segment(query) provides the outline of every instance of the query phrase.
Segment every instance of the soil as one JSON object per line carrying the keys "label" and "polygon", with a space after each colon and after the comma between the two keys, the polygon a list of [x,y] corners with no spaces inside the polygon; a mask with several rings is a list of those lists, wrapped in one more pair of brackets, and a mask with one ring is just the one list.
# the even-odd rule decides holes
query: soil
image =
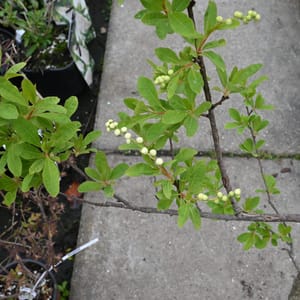
{"label": "soil", "polygon": [[[55,259],[65,254],[76,247],[81,211],[81,205],[62,196],[55,200],[55,203],[49,202],[45,205],[45,212],[50,215],[54,212],[51,221],[55,220],[54,231],[56,231],[53,240],[54,244],[50,245],[46,238],[42,243],[43,232],[39,232],[43,227],[43,218],[39,219],[40,214],[38,206],[29,201],[22,203],[21,207],[18,211],[18,205],[10,209],[0,204],[0,268],[16,258],[16,255],[26,256],[26,253],[34,252],[34,246],[41,247],[39,260],[48,262],[51,255]],[[97,98],[99,90],[103,60],[105,49],[106,37],[110,12],[111,0],[100,1],[98,0],[86,0],[96,33],[96,37],[89,45],[90,50],[95,62],[94,82],[91,88],[86,88],[81,94],[77,95],[79,102],[79,107],[73,118],[80,121],[82,125],[82,132],[85,134],[93,129],[97,103]],[[16,245],[12,246],[4,242],[11,241],[11,234],[20,235],[25,233],[12,232],[13,224],[20,224],[26,217],[28,205],[32,211],[37,213],[37,220],[32,220],[34,237],[28,237],[28,243],[30,238],[41,239],[35,244],[33,243],[31,249],[27,251]],[[79,174],[67,166],[61,166],[61,191],[68,193],[76,192],[76,185],[85,179]],[[65,281],[70,282],[72,274],[73,264],[73,260],[68,260],[61,265],[57,271],[56,276],[58,284]],[[89,156],[83,156],[78,158],[77,165],[82,169],[87,166],[89,161]],[[54,253],[50,253],[53,249]]]}

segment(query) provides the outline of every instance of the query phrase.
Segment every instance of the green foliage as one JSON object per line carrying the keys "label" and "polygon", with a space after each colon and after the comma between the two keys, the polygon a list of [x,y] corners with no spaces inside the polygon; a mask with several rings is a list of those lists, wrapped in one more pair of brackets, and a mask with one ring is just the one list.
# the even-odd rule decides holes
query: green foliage
{"label": "green foliage", "polygon": [[0,152],[0,188],[4,193],[4,198],[3,203],[9,206],[15,201],[18,192],[26,192],[44,186],[50,196],[54,197],[58,195],[59,189],[60,174],[58,165],[63,162],[68,160],[72,155],[78,156],[91,151],[89,145],[93,140],[99,136],[99,132],[91,132],[85,138],[79,133],[80,123],[71,120],[71,117],[76,110],[78,105],[76,97],[71,97],[65,101],[64,106],[59,104],[59,98],[55,97],[51,97],[41,98],[38,94],[35,87],[28,79],[23,78],[20,91],[10,81],[11,78],[20,76],[21,75],[13,72],[20,71],[24,64],[12,66],[0,79],[0,144],[3,145]]}

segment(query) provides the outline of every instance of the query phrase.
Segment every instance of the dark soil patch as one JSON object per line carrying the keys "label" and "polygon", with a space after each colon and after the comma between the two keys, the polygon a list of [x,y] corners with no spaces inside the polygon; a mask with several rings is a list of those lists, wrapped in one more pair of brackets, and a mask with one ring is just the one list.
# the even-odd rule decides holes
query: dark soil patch
{"label": "dark soil patch", "polygon": [[[89,8],[96,34],[96,38],[90,43],[89,47],[95,62],[94,82],[91,89],[86,88],[81,94],[77,95],[79,102],[79,107],[73,118],[80,121],[82,125],[82,132],[85,134],[92,130],[93,128],[97,104],[97,99],[100,83],[103,59],[105,50],[106,34],[108,27],[111,0],[100,1],[98,0],[86,0],[87,4]],[[65,254],[76,247],[81,211],[81,207],[80,203],[75,203],[63,197],[59,197],[54,204],[46,205],[45,212],[50,214],[53,207],[57,210],[59,217],[55,222],[56,232],[54,239],[54,245],[49,245],[45,239],[46,243],[39,241],[38,245],[42,247],[40,260],[46,262],[51,255],[54,257]],[[6,265],[8,261],[12,261],[17,253],[26,257],[26,251],[17,245],[12,247],[4,243],[9,240],[9,235],[13,233],[8,230],[12,225],[13,222],[20,223],[26,212],[26,207],[31,205],[31,209],[39,214],[39,207],[35,204],[29,202],[23,205],[21,210],[13,210],[0,205],[0,267]],[[79,183],[85,179],[72,169],[65,166],[61,167],[62,174],[61,187],[61,191],[64,192],[70,188],[75,183]],[[73,266],[73,261],[70,260],[63,263],[60,267],[56,275],[58,284],[66,281],[69,283],[71,279]],[[89,156],[83,156],[78,159],[77,164],[81,170],[88,165],[89,160]],[[37,225],[35,238],[38,238],[41,230],[41,225]],[[50,253],[50,249],[54,249],[54,253]],[[58,212],[63,208],[62,213]]]}

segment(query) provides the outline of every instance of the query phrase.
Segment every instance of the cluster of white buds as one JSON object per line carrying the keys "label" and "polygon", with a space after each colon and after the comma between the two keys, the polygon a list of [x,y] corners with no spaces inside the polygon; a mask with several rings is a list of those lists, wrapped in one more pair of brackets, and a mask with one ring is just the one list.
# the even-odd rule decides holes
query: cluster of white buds
{"label": "cluster of white buds", "polygon": [[126,140],[126,142],[128,145],[131,141],[131,133],[129,133],[127,127],[123,126],[124,127],[119,127],[119,123],[111,119],[105,123],[106,129],[108,132],[113,131],[116,137],[117,136],[124,136]]}
{"label": "cluster of white buds", "polygon": [[144,146],[145,147],[142,147],[140,151],[141,153],[141,154],[150,156],[154,161],[155,159],[155,163],[157,166],[161,166],[164,162],[162,158],[158,157],[156,157],[157,155],[157,151],[154,149],[148,149],[148,148]]}
{"label": "cluster of white buds", "polygon": [[235,18],[243,20],[244,23],[246,24],[250,21],[252,20],[259,21],[261,18],[260,14],[253,10],[249,10],[247,14],[248,15],[245,15],[241,12],[240,11],[236,11],[234,12],[234,16]]}
{"label": "cluster of white buds", "polygon": [[210,199],[209,198],[206,194],[202,193],[199,193],[197,196],[198,200],[203,201],[212,201],[217,204],[221,202],[220,201],[226,202],[231,198],[241,199],[240,198],[241,192],[242,191],[238,188],[233,191],[231,191],[226,195],[219,191],[216,196],[218,196]]}
{"label": "cluster of white buds", "polygon": [[170,81],[171,77],[170,77],[174,72],[174,70],[173,69],[169,69],[167,72],[167,74],[163,74],[158,76],[154,79],[154,84],[159,85],[160,85],[161,88],[165,88],[168,82]]}
{"label": "cluster of white buds", "polygon": [[135,141],[132,137],[132,134],[128,132],[128,131],[127,127],[123,126],[124,127],[120,127],[118,122],[113,121],[115,120],[109,119],[105,124],[106,128],[108,132],[113,131],[116,137],[117,136],[124,136],[125,139],[127,144],[130,144],[131,142],[136,143],[141,145],[140,153],[144,155],[148,155],[152,160],[154,160],[156,165],[159,166],[163,165],[164,162],[162,158],[158,157],[157,156],[157,150],[153,148],[149,149],[145,146],[143,146],[144,140],[143,138],[139,136],[135,138]]}

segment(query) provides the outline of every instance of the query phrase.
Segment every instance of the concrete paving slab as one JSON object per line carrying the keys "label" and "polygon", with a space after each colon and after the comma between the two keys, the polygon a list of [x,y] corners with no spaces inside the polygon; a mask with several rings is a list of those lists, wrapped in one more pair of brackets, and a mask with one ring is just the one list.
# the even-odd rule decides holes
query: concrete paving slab
{"label": "concrete paving slab", "polygon": [[[195,231],[190,224],[178,230],[175,217],[150,215],[113,208],[100,209],[84,204],[78,241],[79,245],[99,235],[100,243],[76,256],[71,293],[71,300],[106,299],[122,300],[133,299],[184,299],[188,300],[205,299],[286,299],[291,289],[296,272],[286,252],[270,247],[262,251],[252,250],[244,252],[235,237],[246,228],[247,223],[219,222],[204,219],[201,231]],[[271,0],[262,2],[258,0],[225,0],[219,2],[220,16],[229,17],[236,10],[256,9],[262,16],[262,21],[227,33],[228,47],[221,50],[230,69],[235,64],[242,67],[254,62],[262,62],[265,66],[262,74],[268,74],[270,81],[262,85],[263,95],[278,108],[276,112],[266,112],[266,116],[270,121],[269,137],[265,149],[276,154],[288,154],[299,153],[300,128],[299,111],[300,46],[298,40],[300,25],[300,4],[298,0],[282,1]],[[132,17],[139,8],[138,1],[125,0],[125,6],[121,9],[114,0],[111,17],[95,127],[103,131],[103,136],[95,146],[113,153],[121,141],[105,131],[104,123],[110,118],[117,119],[117,112],[124,110],[123,99],[127,97],[137,97],[136,82],[139,75],[151,76],[151,68],[147,65],[145,58],[153,59],[155,47],[172,45],[179,51],[183,42],[171,36],[164,41],[157,40],[151,27],[146,27]],[[264,167],[269,174],[276,174],[282,194],[275,199],[281,212],[300,212],[300,203],[297,199],[300,191],[300,161],[283,159],[263,162]],[[254,159],[225,158],[234,187],[241,187],[245,196],[250,195],[250,189],[260,188],[261,182],[257,174],[257,163]],[[150,178],[124,179],[117,186],[117,193],[137,204],[156,206]],[[212,144],[208,123],[203,122],[203,135],[188,140],[182,133],[180,146],[193,146],[202,151],[211,150]],[[221,128],[221,140],[225,151],[238,152],[237,144],[243,139],[232,131],[227,133]],[[234,97],[217,110],[218,125],[223,124],[228,118],[226,111],[230,106],[240,105],[240,100]],[[296,255],[299,261],[300,249],[300,225],[294,225]],[[118,155],[109,155],[112,163],[123,161],[132,162],[140,158]],[[88,201],[106,201],[100,194],[91,193],[85,196]],[[207,1],[197,1],[197,11],[204,11]],[[209,73],[214,72],[214,68],[208,64]]]}
{"label": "concrete paving slab", "polygon": [[[263,63],[264,67],[260,74],[269,76],[269,80],[262,85],[260,90],[266,99],[276,107],[277,111],[265,112],[265,117],[270,120],[270,125],[263,135],[269,134],[267,142],[264,149],[275,153],[294,153],[300,151],[300,120],[298,116],[300,111],[299,96],[300,62],[299,58],[300,50],[299,38],[300,24],[300,4],[299,0],[283,1],[272,0],[268,1],[254,0],[250,2],[246,0],[226,0],[219,3],[219,14],[225,17],[230,17],[235,10],[247,11],[253,8],[262,14],[262,19],[259,23],[242,26],[235,30],[225,32],[227,46],[218,50],[224,57],[230,71],[234,65],[244,67],[252,63]],[[146,58],[155,60],[154,49],[158,47],[165,47],[171,45],[177,52],[183,48],[182,40],[173,36],[161,41],[154,35],[154,28],[145,25],[133,17],[140,7],[139,1],[125,1],[124,7],[120,8],[114,0],[111,16],[101,88],[98,107],[99,113],[96,122],[96,127],[103,130],[103,136],[98,145],[106,149],[118,148],[118,141],[106,133],[104,124],[108,118],[117,118],[117,112],[124,111],[123,98],[137,96],[136,86],[137,78],[142,75],[152,77],[151,68],[146,61]],[[241,99],[233,96],[231,101],[226,102],[223,106],[216,111],[224,151],[239,151],[237,146],[243,139],[233,131],[225,131],[222,127],[229,119],[227,111],[229,107],[241,106]],[[210,130],[206,119],[202,121],[203,135],[189,139],[182,135],[181,145],[191,145],[200,150],[208,150],[212,148],[212,141],[209,134]],[[197,12],[203,12],[206,6],[207,0],[203,1],[197,1]],[[216,78],[214,69],[208,62],[208,72],[212,80]],[[198,27],[202,27],[201,17],[197,23]],[[220,95],[214,98],[219,99]]]}
{"label": "concrete paving slab", "polygon": [[[242,246],[235,239],[249,223],[221,222],[203,219],[201,231],[195,231],[190,224],[182,229],[177,228],[176,217],[152,215],[112,208],[97,208],[85,204],[83,211],[79,240],[79,244],[100,236],[100,242],[91,248],[77,255],[72,284],[71,300],[100,299],[148,299],[184,299],[188,300],[205,299],[286,299],[291,289],[296,272],[286,252],[271,246],[261,251],[253,249],[246,252],[242,250]],[[278,173],[278,185],[282,190],[282,196],[276,200],[282,213],[299,211],[300,205],[297,195],[299,191],[300,161],[282,160],[278,162],[265,160],[264,165],[269,172]],[[155,206],[154,191],[149,178],[131,178],[122,180],[117,186],[117,193],[135,204],[147,206]],[[256,173],[257,165],[253,159],[225,159],[235,186],[240,186],[244,194],[250,194],[249,187],[260,187],[261,183]],[[296,256],[300,256],[300,225],[295,225],[294,230]],[[140,159],[120,156],[110,156],[110,161],[136,161]],[[105,200],[100,194],[91,194],[88,200],[97,202]],[[290,173],[279,173],[284,168],[290,168]]]}

